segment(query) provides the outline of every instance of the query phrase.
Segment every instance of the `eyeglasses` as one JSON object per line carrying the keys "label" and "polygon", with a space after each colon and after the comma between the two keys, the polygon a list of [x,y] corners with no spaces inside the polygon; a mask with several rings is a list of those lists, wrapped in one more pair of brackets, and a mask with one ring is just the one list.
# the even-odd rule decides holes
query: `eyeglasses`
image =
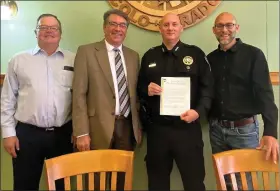
{"label": "eyeglasses", "polygon": [[108,24],[112,27],[116,27],[116,29],[119,25],[120,28],[126,29],[128,27],[127,23],[118,23],[109,21]]}
{"label": "eyeglasses", "polygon": [[60,30],[60,27],[56,26],[52,26],[40,25],[42,26],[37,26],[36,29],[43,31],[51,30],[52,31],[56,31]]}
{"label": "eyeglasses", "polygon": [[224,29],[224,27],[229,30],[232,29],[233,29],[233,27],[237,24],[231,23],[227,23],[225,24],[216,24],[215,27],[216,29],[220,30]]}

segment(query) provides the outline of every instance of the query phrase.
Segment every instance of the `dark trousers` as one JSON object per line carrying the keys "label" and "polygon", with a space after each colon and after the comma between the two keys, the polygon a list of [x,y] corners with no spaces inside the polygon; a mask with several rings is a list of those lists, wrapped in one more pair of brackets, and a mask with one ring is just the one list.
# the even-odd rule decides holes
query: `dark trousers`
{"label": "dark trousers", "polygon": [[[134,136],[131,116],[127,117],[129,118],[117,119],[115,121],[114,131],[110,146],[110,149],[116,149],[121,150],[132,151],[134,150],[135,142],[136,142]],[[118,172],[117,175],[117,185],[116,189],[119,191],[124,189],[125,177],[125,173],[123,172]],[[100,190],[100,177],[98,173],[95,173],[95,190]],[[106,181],[108,186],[111,187],[111,173],[107,173],[106,176]]]}
{"label": "dark trousers", "polygon": [[203,144],[201,134],[200,125],[187,124],[179,127],[171,125],[167,126],[161,125],[153,125],[147,130],[147,149],[146,164],[148,176],[148,186],[149,190],[170,190],[170,176],[173,166],[173,160],[175,160],[179,170],[185,191],[205,191],[204,181],[205,173],[203,150]]}
{"label": "dark trousers", "polygon": [[[16,129],[16,133],[19,140],[19,145],[20,149],[17,153],[17,157],[13,159],[14,186],[14,190],[39,190],[39,185],[43,167],[44,163],[44,160],[72,152],[73,148],[71,141],[72,131],[72,122],[67,123],[61,127],[57,127],[54,131],[46,131],[35,126],[28,124],[18,122]],[[63,180],[56,181],[56,186],[57,190],[64,190]]]}

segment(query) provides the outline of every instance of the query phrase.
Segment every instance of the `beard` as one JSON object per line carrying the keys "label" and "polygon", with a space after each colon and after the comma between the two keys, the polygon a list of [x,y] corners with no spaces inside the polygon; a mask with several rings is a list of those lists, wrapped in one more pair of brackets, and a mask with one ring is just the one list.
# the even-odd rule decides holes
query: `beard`
{"label": "beard", "polygon": [[223,45],[227,45],[231,43],[235,38],[236,37],[236,33],[232,33],[229,37],[228,39],[221,39],[223,38],[218,36],[216,37],[220,44]]}

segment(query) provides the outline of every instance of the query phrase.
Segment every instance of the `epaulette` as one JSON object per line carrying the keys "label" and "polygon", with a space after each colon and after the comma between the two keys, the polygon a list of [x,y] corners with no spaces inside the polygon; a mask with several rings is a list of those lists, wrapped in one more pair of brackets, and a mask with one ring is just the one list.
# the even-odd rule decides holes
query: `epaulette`
{"label": "epaulette", "polygon": [[155,50],[153,49],[161,48],[161,45],[157,46],[150,48],[150,50]]}
{"label": "epaulette", "polygon": [[189,48],[199,48],[195,45],[185,44],[183,45]]}
{"label": "epaulette", "polygon": [[154,46],[156,47],[152,47],[147,51],[154,51],[161,47],[162,46]]}
{"label": "epaulette", "polygon": [[186,47],[196,49],[196,50],[204,55],[205,55],[204,51],[202,49],[195,45],[184,44]]}
{"label": "epaulette", "polygon": [[153,54],[157,47],[157,46],[153,47],[152,47],[148,49],[145,53],[146,55],[150,55]]}
{"label": "epaulette", "polygon": [[190,48],[192,45],[187,44],[183,43],[184,47]]}

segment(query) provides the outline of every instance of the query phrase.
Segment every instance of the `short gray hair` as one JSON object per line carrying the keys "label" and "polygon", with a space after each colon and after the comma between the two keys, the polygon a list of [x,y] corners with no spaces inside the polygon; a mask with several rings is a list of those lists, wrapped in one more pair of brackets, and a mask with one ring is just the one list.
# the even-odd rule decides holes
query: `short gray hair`
{"label": "short gray hair", "polygon": [[109,10],[104,13],[103,18],[103,25],[106,25],[108,23],[108,19],[110,15],[114,14],[119,16],[125,19],[127,23],[127,27],[129,24],[129,19],[128,15],[120,10],[116,9],[111,9],[113,10]]}

